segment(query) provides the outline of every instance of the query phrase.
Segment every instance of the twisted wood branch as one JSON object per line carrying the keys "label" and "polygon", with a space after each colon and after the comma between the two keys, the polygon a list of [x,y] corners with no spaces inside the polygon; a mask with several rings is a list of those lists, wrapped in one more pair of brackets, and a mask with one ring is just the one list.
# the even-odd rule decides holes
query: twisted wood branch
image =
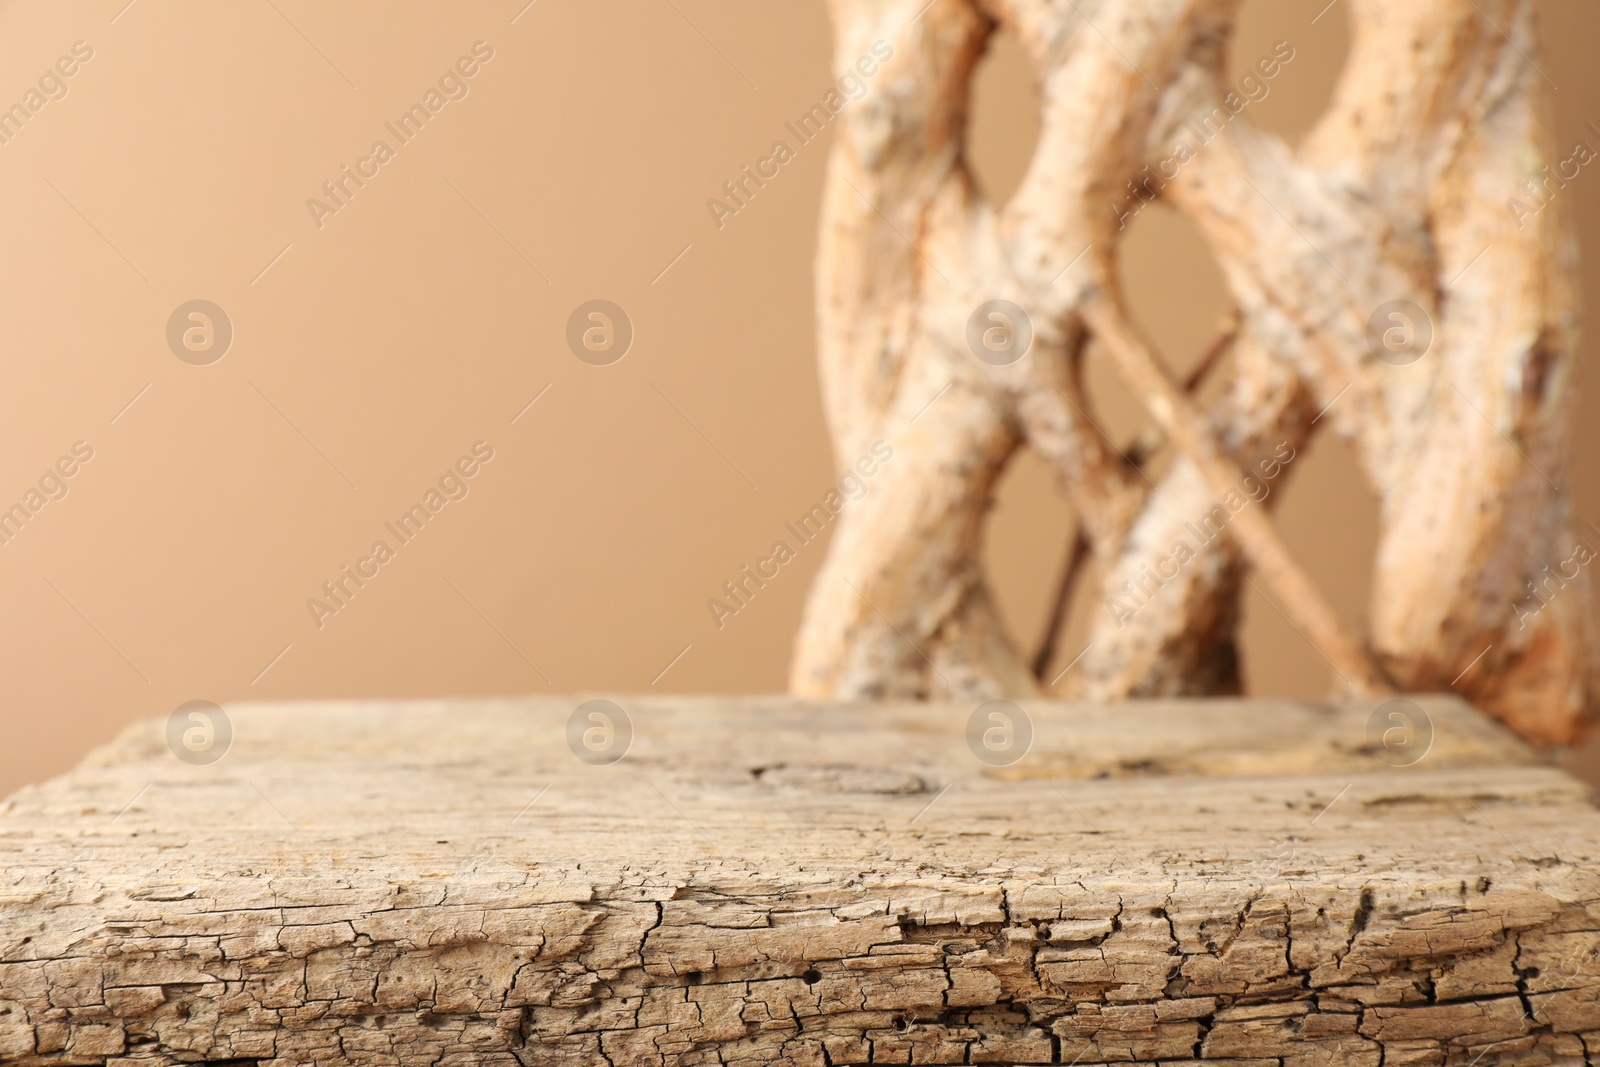
{"label": "twisted wood branch", "polygon": [[[1530,219],[1508,213],[1504,204],[1552,153],[1529,0],[1351,0],[1352,54],[1332,103],[1300,148],[1250,126],[1224,76],[1237,0],[831,0],[840,58],[882,39],[895,49],[869,96],[841,115],[827,183],[818,270],[819,352],[829,416],[841,464],[879,435],[895,443],[897,460],[871,495],[844,517],[809,602],[790,679],[794,692],[815,696],[980,697],[1036,693],[1039,683],[1001,625],[978,561],[985,513],[1002,469],[1023,445],[1044,455],[1079,515],[1102,601],[1082,663],[1062,682],[1066,693],[1097,697],[1237,691],[1239,591],[1252,568],[1275,604],[1356,690],[1459,688],[1529,736],[1548,743],[1574,739],[1600,692],[1587,573],[1547,577],[1579,544],[1565,487],[1568,378],[1575,334],[1571,239],[1558,204]],[[1221,517],[1225,535],[1191,545],[1176,571],[1162,561],[1226,496],[1223,485],[1272,452],[1291,456],[1327,425],[1351,439],[1381,504],[1368,653],[1289,557],[1269,518],[1279,493]],[[1203,415],[1177,390],[1121,314],[1113,267],[1128,189],[1166,200],[1193,219],[1221,265],[1240,319],[1227,390]],[[1027,174],[1008,204],[989,204],[975,187],[963,151],[972,70],[997,26],[1015,33],[1034,68],[1042,102],[1040,139]],[[1154,482],[1104,435],[1081,383],[1083,342],[1092,333],[1135,385],[1181,454]],[[998,305],[1034,340],[1018,361],[988,359],[969,342],[970,321]],[[1114,607],[1132,589],[1140,594],[1136,613]]]}

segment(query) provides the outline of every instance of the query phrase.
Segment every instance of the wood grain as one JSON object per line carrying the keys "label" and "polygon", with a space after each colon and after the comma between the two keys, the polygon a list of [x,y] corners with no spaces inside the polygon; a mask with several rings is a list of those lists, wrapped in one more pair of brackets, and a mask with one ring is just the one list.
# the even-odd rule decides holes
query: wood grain
{"label": "wood grain", "polygon": [[1345,1064],[1588,1063],[1600,1058],[1600,822],[1588,792],[1486,719],[1447,698],[1422,698],[1411,747],[1396,750],[1368,730],[1373,705],[1169,701],[1097,707],[1023,701],[1033,743],[1010,767],[979,762],[965,739],[975,705],[822,705],[783,698],[616,699],[633,721],[632,749],[612,767],[580,763],[565,740],[575,700],[233,706],[233,747],[213,767],[186,766],[167,752],[164,721],[138,725],[67,776],[16,794],[0,810],[0,1059],[7,1063],[508,1064],[1182,1063]]}

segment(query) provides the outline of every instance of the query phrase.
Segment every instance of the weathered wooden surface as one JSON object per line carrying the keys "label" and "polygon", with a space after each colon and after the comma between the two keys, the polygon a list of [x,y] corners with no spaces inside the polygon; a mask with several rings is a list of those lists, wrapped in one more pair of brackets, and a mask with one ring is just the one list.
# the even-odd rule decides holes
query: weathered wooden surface
{"label": "weathered wooden surface", "polygon": [[888,1063],[1580,1064],[1600,1061],[1600,816],[1584,789],[1459,703],[1424,699],[1434,736],[1393,751],[1368,740],[1369,706],[1334,709],[1269,702],[1150,703],[1098,708],[1029,702],[1032,750],[1009,768],[980,763],[965,741],[971,706],[820,706],[781,698],[618,700],[632,715],[632,751],[611,767],[580,763],[565,740],[572,700],[232,707],[233,748],[212,767],[187,766],[168,753],[164,722],[137,726],[70,775],[17,794],[0,811],[0,1060],[9,1063],[827,1064]]}

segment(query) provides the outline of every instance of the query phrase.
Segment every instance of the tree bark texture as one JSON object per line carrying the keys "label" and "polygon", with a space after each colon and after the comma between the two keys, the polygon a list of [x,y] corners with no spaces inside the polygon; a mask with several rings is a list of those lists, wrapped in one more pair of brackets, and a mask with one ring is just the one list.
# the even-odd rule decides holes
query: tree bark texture
{"label": "tree bark texture", "polygon": [[[1352,50],[1330,105],[1298,148],[1252,125],[1225,65],[1237,0],[830,0],[841,73],[881,41],[893,48],[864,98],[841,111],[827,177],[817,269],[820,369],[838,464],[847,468],[880,436],[896,449],[866,498],[846,508],[808,603],[791,670],[791,692],[805,697],[975,699],[1046,692],[1002,626],[979,563],[985,514],[1005,465],[1026,446],[1051,464],[1080,521],[1097,577],[1084,591],[1100,604],[1086,650],[1057,691],[1097,699],[1238,692],[1240,594],[1248,582],[1326,657],[1343,694],[1456,690],[1539,744],[1571,743],[1592,717],[1600,681],[1588,563],[1600,532],[1576,527],[1567,490],[1575,331],[1575,246],[1560,196],[1535,214],[1514,209],[1558,162],[1529,0],[1346,0]],[[1187,215],[1208,242],[1228,285],[1238,321],[1221,398],[1204,409],[1168,383],[1158,354],[1127,317],[1114,266],[1125,218],[1157,197]],[[1349,438],[1380,503],[1380,533],[1365,637],[1348,631],[1278,538],[1266,503],[1231,508],[1251,478],[1289,476],[1286,462],[1321,431]],[[1039,143],[1020,187],[1004,206],[985,201],[964,158],[972,70],[998,28],[1013,32],[1032,63],[1041,99]],[[1157,478],[1146,474],[1104,434],[1083,384],[1083,358],[1092,338],[1117,366],[1178,452]],[[993,300],[1015,305],[1033,337],[1020,359],[982,359],[970,325]]]}

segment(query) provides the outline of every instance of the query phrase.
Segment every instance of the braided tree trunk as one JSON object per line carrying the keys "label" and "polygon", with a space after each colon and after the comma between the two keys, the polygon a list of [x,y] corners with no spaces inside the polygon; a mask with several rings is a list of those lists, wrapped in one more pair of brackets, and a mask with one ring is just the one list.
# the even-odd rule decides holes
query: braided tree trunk
{"label": "braided tree trunk", "polygon": [[[1537,213],[1507,205],[1569,154],[1553,147],[1528,0],[1345,0],[1354,28],[1350,60],[1330,108],[1298,150],[1252,126],[1225,66],[1236,0],[892,0],[831,0],[841,72],[882,42],[893,48],[865,97],[840,112],[827,182],[818,265],[820,364],[838,463],[848,468],[881,436],[895,448],[864,499],[847,507],[808,605],[790,680],[797,695],[974,699],[1042,691],[1002,626],[979,564],[984,515],[1003,467],[1026,444],[1052,464],[1081,521],[1102,602],[1084,657],[1062,680],[1063,695],[1105,697],[1236,692],[1239,592],[1248,579],[1323,654],[1352,693],[1449,688],[1451,684],[1534,740],[1573,740],[1600,690],[1586,566],[1592,553],[1570,515],[1566,445],[1575,336],[1574,247],[1558,198]],[[1129,216],[1158,196],[1189,216],[1211,244],[1237,308],[1227,337],[1231,382],[1209,411],[1197,408],[1128,319],[1114,276],[1118,238]],[[1285,550],[1255,489],[1288,476],[1293,455],[1323,429],[1351,438],[1382,503],[1369,639],[1350,635]],[[1040,140],[1022,185],[1002,209],[980,196],[963,153],[973,66],[1000,24],[1015,33],[1033,64],[1042,100]],[[1091,335],[1112,359],[1180,455],[1156,478],[1105,437],[1082,383],[1082,354]],[[1260,62],[1263,77],[1293,52],[1288,44]]]}

